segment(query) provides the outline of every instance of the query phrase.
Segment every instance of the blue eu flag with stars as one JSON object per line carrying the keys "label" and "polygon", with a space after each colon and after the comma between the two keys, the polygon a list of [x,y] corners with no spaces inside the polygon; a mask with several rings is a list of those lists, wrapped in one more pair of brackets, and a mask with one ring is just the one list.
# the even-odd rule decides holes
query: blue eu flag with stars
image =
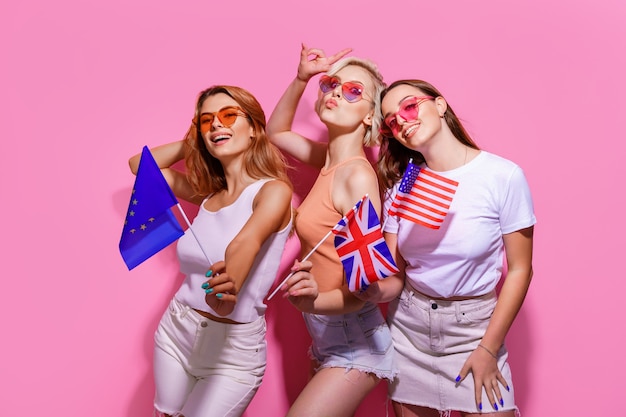
{"label": "blue eu flag with stars", "polygon": [[177,200],[148,148],[144,146],[141,157],[119,245],[120,252],[129,270],[134,268],[182,236],[184,233],[170,207],[178,204]]}

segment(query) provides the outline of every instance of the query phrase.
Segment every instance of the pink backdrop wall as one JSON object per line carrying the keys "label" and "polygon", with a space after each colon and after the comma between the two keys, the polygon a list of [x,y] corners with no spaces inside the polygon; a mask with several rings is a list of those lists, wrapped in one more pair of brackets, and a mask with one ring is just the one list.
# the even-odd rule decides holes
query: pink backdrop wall
{"label": "pink backdrop wall", "polygon": [[[2,212],[4,217],[0,303],[0,406],[4,415],[150,416],[153,387],[151,372],[152,335],[161,313],[180,282],[172,246],[129,273],[116,249],[133,179],[127,167],[127,158],[141,149],[181,137],[188,125],[197,91],[214,83],[232,83],[253,91],[269,114],[296,69],[301,41],[333,52],[349,45],[357,55],[377,61],[387,81],[408,77],[425,78],[441,88],[482,148],[512,159],[524,168],[534,195],[537,217],[534,280],[526,302],[508,338],[519,404],[525,416],[626,415],[620,406],[626,371],[623,318],[624,269],[621,263],[626,230],[623,212],[625,136],[620,121],[625,114],[626,8],[621,0],[517,1],[318,1],[307,4],[285,0],[222,2],[215,1],[159,2],[141,0],[100,2],[24,0],[0,5],[0,107]],[[286,301],[273,299],[268,310],[270,355],[266,379],[246,416],[281,416],[305,382],[307,337],[299,315]],[[310,111],[315,91],[308,89],[296,127],[314,137],[322,136],[322,127]],[[358,417],[384,416],[384,390],[382,385],[359,410]],[[298,166],[302,173],[295,177],[299,200],[312,180],[311,172]],[[293,241],[285,255],[283,274],[298,250]]]}

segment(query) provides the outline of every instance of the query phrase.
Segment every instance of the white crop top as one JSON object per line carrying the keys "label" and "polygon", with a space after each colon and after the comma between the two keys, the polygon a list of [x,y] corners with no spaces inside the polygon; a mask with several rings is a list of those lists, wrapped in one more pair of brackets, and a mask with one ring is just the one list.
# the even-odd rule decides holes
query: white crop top
{"label": "white crop top", "polygon": [[[272,179],[262,179],[246,187],[234,203],[215,212],[205,210],[203,202],[192,224],[193,230],[204,250],[212,262],[224,260],[226,248],[242,228],[251,216],[253,201],[261,187]],[[264,300],[276,277],[284,249],[292,224],[292,219],[283,230],[271,235],[263,244],[244,283],[237,296],[237,302],[233,311],[225,317],[241,323],[251,322],[263,316],[267,307]],[[195,309],[218,315],[205,301],[205,292],[201,286],[207,279],[205,275],[210,265],[191,231],[187,230],[178,241],[177,252],[180,264],[180,271],[186,276],[175,297],[178,301]]]}
{"label": "white crop top", "polygon": [[[414,288],[427,296],[448,298],[456,296],[482,296],[494,289],[502,276],[504,264],[504,245],[502,236],[534,225],[536,221],[530,191],[525,177],[520,167],[508,160],[482,150],[479,155],[464,166],[439,174],[459,183],[448,212],[440,229],[431,229],[396,216],[388,217],[384,231],[397,234],[399,251],[406,264],[406,280]],[[388,213],[391,200],[388,196],[385,201],[383,213]],[[396,195],[398,183],[391,194]]]}

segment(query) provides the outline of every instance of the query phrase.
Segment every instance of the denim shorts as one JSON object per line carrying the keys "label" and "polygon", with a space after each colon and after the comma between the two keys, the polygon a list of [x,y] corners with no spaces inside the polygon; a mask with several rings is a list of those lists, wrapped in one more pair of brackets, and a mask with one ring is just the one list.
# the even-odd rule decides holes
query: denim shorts
{"label": "denim shorts", "polygon": [[[474,381],[471,373],[458,385],[455,381],[468,357],[478,346],[486,330],[497,301],[495,292],[473,299],[458,301],[445,301],[431,299],[412,289],[407,285],[399,297],[389,303],[388,318],[396,354],[395,358],[399,373],[389,388],[391,399],[396,402],[432,408],[441,412],[458,411],[473,413],[478,412],[474,393]],[[504,406],[498,405],[499,411],[516,410],[511,372],[507,361],[508,353],[504,345],[497,352],[499,370],[509,386],[510,392],[500,386]],[[489,401],[483,388],[483,412],[495,412]]]}
{"label": "denim shorts", "polygon": [[339,315],[321,315],[306,313],[302,314],[312,340],[310,351],[311,357],[319,363],[319,368],[327,368],[334,367],[350,369],[354,369],[373,374],[382,379],[393,379],[395,372],[393,359],[394,353],[390,331],[378,306],[367,302],[362,309],[356,312]]}

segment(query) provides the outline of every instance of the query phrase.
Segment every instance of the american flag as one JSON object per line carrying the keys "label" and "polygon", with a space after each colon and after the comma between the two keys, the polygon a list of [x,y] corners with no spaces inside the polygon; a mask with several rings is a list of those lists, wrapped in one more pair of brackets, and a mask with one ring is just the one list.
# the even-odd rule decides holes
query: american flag
{"label": "american flag", "polygon": [[397,273],[398,269],[383,236],[379,218],[368,196],[366,194],[355,206],[332,230],[335,235],[334,242],[336,250],[343,264],[349,289],[353,292],[364,291],[371,283]]}
{"label": "american flag", "polygon": [[397,193],[388,212],[390,216],[397,216],[433,229],[439,229],[447,214],[454,195],[458,186],[458,182],[449,179],[435,173],[427,168],[421,169],[410,161],[402,179]]}

